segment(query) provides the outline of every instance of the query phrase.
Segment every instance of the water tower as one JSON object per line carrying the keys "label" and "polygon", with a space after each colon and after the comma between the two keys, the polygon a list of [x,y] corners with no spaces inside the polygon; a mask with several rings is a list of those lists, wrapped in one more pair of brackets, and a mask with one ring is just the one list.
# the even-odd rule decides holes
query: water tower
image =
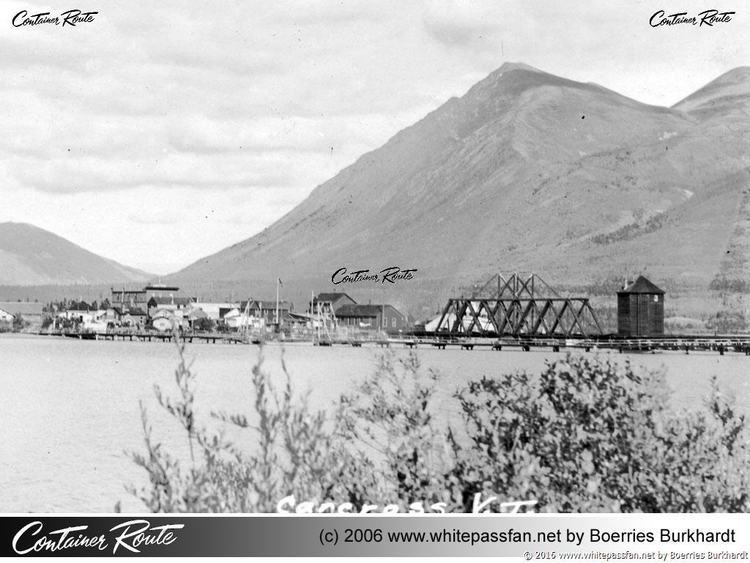
{"label": "water tower", "polygon": [[634,282],[629,284],[617,293],[618,303],[618,335],[626,337],[648,337],[664,335],[664,291],[659,288],[642,275]]}

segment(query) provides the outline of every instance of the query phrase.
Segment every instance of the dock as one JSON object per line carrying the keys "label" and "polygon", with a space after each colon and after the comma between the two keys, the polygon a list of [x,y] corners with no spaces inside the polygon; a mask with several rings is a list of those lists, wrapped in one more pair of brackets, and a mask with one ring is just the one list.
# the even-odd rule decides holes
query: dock
{"label": "dock", "polygon": [[[543,350],[558,352],[565,350],[578,350],[588,352],[596,350],[615,351],[621,353],[652,353],[669,351],[687,354],[696,352],[737,353],[750,356],[750,336],[672,336],[645,338],[625,338],[612,335],[601,335],[575,338],[547,337],[514,337],[510,336],[486,337],[446,336],[438,333],[387,337],[377,335],[342,338],[320,338],[312,342],[310,338],[273,338],[265,339],[234,333],[204,332],[184,332],[179,337],[187,343],[232,344],[258,344],[269,342],[308,344],[325,347],[336,346],[362,347],[366,346],[386,348],[395,347],[414,349],[422,348],[444,350],[448,349],[501,351],[506,350],[526,351]],[[100,332],[63,330],[42,331],[37,334],[48,336],[56,336],[90,340],[145,342],[172,342],[175,336],[170,332],[121,329]]]}
{"label": "dock", "polygon": [[[90,331],[56,330],[47,332],[41,331],[40,335],[67,337],[85,340],[95,340],[155,342],[174,342],[174,335],[170,332],[148,331],[143,330],[139,331],[118,329],[103,331]],[[190,343],[194,342],[238,344],[249,343],[248,339],[236,333],[197,333],[189,332],[180,334],[180,339]]]}

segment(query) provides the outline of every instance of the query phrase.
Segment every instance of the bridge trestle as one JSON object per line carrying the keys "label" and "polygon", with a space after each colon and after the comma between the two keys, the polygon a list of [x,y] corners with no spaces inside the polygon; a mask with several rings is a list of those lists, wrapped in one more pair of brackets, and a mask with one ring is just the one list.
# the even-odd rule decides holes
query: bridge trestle
{"label": "bridge trestle", "polygon": [[[560,337],[589,336],[603,333],[595,313],[586,297],[562,297],[536,275],[532,274],[524,278],[515,273],[507,278],[499,274],[490,279],[473,297],[450,298],[437,325],[437,333],[453,336],[469,336],[492,337],[506,336],[525,337],[556,336]],[[482,296],[490,287],[497,288],[495,296]]]}

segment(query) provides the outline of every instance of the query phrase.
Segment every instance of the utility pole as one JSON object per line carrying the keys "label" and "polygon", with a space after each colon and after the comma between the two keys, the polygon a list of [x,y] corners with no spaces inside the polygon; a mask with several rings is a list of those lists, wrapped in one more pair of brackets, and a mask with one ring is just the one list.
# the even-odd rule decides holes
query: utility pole
{"label": "utility pole", "polygon": [[275,319],[277,327],[279,326],[279,289],[281,281],[277,276],[276,293],[276,302]]}

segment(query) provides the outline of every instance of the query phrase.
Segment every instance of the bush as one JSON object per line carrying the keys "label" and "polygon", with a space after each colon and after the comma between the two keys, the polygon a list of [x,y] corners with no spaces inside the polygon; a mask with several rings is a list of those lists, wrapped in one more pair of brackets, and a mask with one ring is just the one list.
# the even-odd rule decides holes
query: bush
{"label": "bush", "polygon": [[178,345],[179,363],[174,375],[179,392],[177,398],[168,398],[157,385],[155,390],[159,404],[178,420],[187,435],[191,460],[187,468],[154,440],[145,409],[141,406],[146,454],[131,453],[133,460],[148,472],[151,486],[140,491],[131,487],[131,492],[139,497],[151,511],[159,512],[274,512],[279,501],[291,491],[301,495],[317,494],[334,484],[325,474],[333,472],[339,463],[348,463],[347,458],[335,458],[335,433],[326,428],[325,413],[311,413],[305,400],[295,403],[288,374],[283,396],[279,397],[263,367],[262,354],[252,371],[252,384],[255,391],[254,411],[259,421],[254,425],[242,414],[211,413],[213,417],[242,429],[252,429],[257,433],[258,443],[255,453],[249,454],[197,423],[194,408],[194,387],[195,375],[184,361],[184,343]]}
{"label": "bush", "polygon": [[342,396],[339,402],[339,412],[343,425],[341,436],[351,448],[356,450],[360,459],[365,459],[372,464],[367,481],[373,485],[375,490],[364,490],[360,496],[374,502],[397,504],[405,511],[416,502],[425,509],[441,503],[450,508],[456,504],[446,483],[450,481],[454,465],[453,454],[444,431],[434,419],[437,385],[440,376],[433,371],[423,372],[416,352],[412,351],[404,358],[397,360],[391,352],[380,356],[375,371],[360,384],[354,394]]}
{"label": "bush", "polygon": [[335,405],[333,414],[311,410],[306,397],[295,398],[288,373],[282,391],[275,389],[263,366],[262,350],[251,376],[255,397],[251,415],[213,413],[214,418],[253,433],[257,443],[250,453],[198,425],[194,413],[194,378],[179,346],[180,362],[175,374],[179,395],[170,399],[157,387],[158,403],[181,423],[190,445],[190,464],[180,462],[155,441],[143,410],[146,454],[133,454],[133,459],[149,473],[150,486],[134,491],[151,511],[230,512],[274,512],[280,500],[293,494],[296,502],[307,501],[306,510],[331,509],[348,502],[353,512],[368,505],[398,504],[402,511],[471,511],[477,494],[495,496],[504,501],[537,501],[537,510],[571,512],[742,511],[749,510],[748,455],[745,419],[719,391],[714,381],[704,409],[677,413],[670,409],[663,373],[636,370],[627,362],[621,365],[608,358],[571,355],[549,363],[538,378],[522,372],[471,381],[452,397],[460,409],[461,423],[451,429],[435,418],[439,375],[422,370],[415,352],[399,360],[390,352],[381,357],[375,371]]}
{"label": "bush", "polygon": [[13,319],[12,323],[12,327],[14,331],[21,331],[25,329],[28,325],[28,324],[20,315],[16,315]]}
{"label": "bush", "polygon": [[748,458],[744,417],[737,414],[729,401],[719,393],[714,380],[707,410],[675,413],[668,408],[663,372],[636,372],[629,363],[619,366],[609,359],[568,355],[566,359],[550,363],[535,383],[524,373],[473,382],[458,394],[472,447],[458,450],[460,477],[466,498],[489,487],[517,499],[535,498],[540,508],[547,511],[626,512],[745,511],[748,507],[746,469]]}

